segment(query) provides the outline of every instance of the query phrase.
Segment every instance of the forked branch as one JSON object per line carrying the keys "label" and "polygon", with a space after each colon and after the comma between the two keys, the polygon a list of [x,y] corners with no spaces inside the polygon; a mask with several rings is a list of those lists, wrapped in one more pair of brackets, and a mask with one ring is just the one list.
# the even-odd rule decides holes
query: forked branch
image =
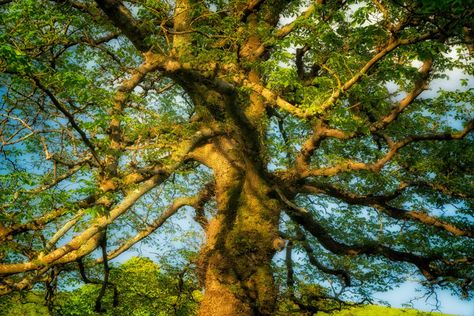
{"label": "forked branch", "polygon": [[305,178],[313,176],[333,176],[340,173],[351,171],[358,171],[363,170],[375,172],[379,172],[395,155],[400,149],[412,143],[423,141],[435,141],[458,140],[464,138],[468,133],[474,129],[474,120],[471,120],[461,132],[450,133],[419,135],[412,135],[398,141],[394,142],[390,138],[386,137],[388,141],[389,149],[383,157],[372,163],[368,163],[351,160],[350,159],[333,166],[314,169],[299,170],[300,176],[301,178]]}
{"label": "forked branch", "polygon": [[431,281],[444,277],[452,277],[460,279],[465,279],[466,277],[458,274],[457,270],[450,267],[440,268],[435,264],[444,259],[438,255],[433,255],[425,256],[419,255],[409,252],[398,251],[379,243],[374,242],[358,245],[351,245],[340,242],[336,240],[330,235],[328,230],[314,219],[311,213],[288,200],[280,190],[276,189],[281,199],[287,207],[286,212],[294,222],[298,224],[315,237],[324,248],[337,255],[343,255],[356,256],[360,255],[375,256],[380,256],[392,261],[401,262],[406,262],[415,265],[426,278]]}
{"label": "forked branch", "polygon": [[[107,254],[108,261],[116,257],[140,241],[147,237],[154,232],[159,228],[172,216],[181,208],[185,206],[190,206],[196,209],[200,208],[205,203],[212,197],[213,193],[213,185],[206,185],[197,195],[189,197],[182,197],[175,199],[169,207],[157,218],[149,225],[146,228],[139,232],[133,237],[125,241],[117,248]],[[98,263],[102,262],[104,259],[103,258],[97,260]]]}
{"label": "forked branch", "polygon": [[377,196],[373,195],[359,195],[341,190],[330,184],[318,185],[314,183],[304,185],[300,188],[301,192],[316,194],[324,194],[338,199],[352,205],[362,205],[372,207],[386,215],[393,218],[403,220],[408,220],[421,223],[442,230],[446,231],[455,236],[465,236],[470,238],[474,238],[474,232],[472,228],[462,228],[457,225],[436,217],[424,212],[412,210],[406,210],[391,206],[387,203],[399,196],[408,186],[404,185],[401,189],[387,195],[381,195]]}

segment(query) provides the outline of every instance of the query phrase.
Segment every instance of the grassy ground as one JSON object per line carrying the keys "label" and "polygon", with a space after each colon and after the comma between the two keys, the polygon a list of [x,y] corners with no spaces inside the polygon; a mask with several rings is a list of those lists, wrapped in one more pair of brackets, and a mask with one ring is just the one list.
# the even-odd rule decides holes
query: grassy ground
{"label": "grassy ground", "polygon": [[447,314],[432,312],[424,312],[412,309],[404,309],[384,307],[382,306],[368,305],[370,306],[356,307],[331,313],[332,314],[322,313],[320,312],[315,315],[320,316],[324,316],[328,315],[335,316],[450,316]]}

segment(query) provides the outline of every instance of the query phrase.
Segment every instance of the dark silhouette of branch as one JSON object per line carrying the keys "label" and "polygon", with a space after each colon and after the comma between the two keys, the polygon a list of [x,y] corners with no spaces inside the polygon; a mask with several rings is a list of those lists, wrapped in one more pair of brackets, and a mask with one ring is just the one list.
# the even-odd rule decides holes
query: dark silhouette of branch
{"label": "dark silhouette of branch", "polygon": [[71,125],[79,134],[84,143],[89,149],[95,160],[100,167],[102,164],[101,160],[96,152],[95,147],[89,139],[85,132],[81,129],[75,120],[74,116],[68,111],[48,88],[44,86],[38,78],[32,75],[32,78],[36,85],[42,90],[43,90],[50,99],[55,107],[66,117]]}
{"label": "dark silhouette of branch", "polygon": [[348,272],[342,269],[332,269],[326,266],[319,262],[314,254],[314,252],[303,233],[301,229],[297,228],[298,236],[298,240],[301,244],[303,248],[306,252],[308,256],[309,262],[318,269],[324,273],[334,275],[338,277],[343,285],[347,287],[351,287],[351,280],[350,276]]}
{"label": "dark silhouette of branch", "polygon": [[123,33],[134,45],[139,51],[144,52],[148,51],[151,47],[151,45],[146,43],[145,39],[146,37],[145,33],[140,29],[139,24],[133,17],[130,11],[125,7],[121,1],[113,0],[96,0],[97,4],[109,18],[112,23],[119,29],[123,32]]}
{"label": "dark silhouette of branch", "polygon": [[474,238],[474,233],[473,229],[468,227],[464,228],[452,223],[447,222],[447,221],[420,211],[402,209],[389,205],[388,202],[396,198],[409,186],[405,184],[395,191],[390,194],[384,195],[359,195],[341,190],[330,184],[318,185],[314,182],[301,186],[300,191],[301,192],[316,194],[324,194],[341,200],[352,205],[363,205],[372,207],[389,216],[396,219],[414,221],[446,231],[455,236],[465,236],[470,238]]}
{"label": "dark silhouette of branch", "polygon": [[358,245],[350,245],[337,241],[330,235],[328,230],[314,219],[310,212],[296,205],[287,199],[279,189],[276,189],[281,199],[287,206],[286,212],[294,222],[298,224],[315,237],[324,248],[337,255],[344,255],[355,256],[359,255],[376,256],[381,256],[392,261],[405,262],[415,265],[428,280],[433,281],[438,278],[445,277],[453,277],[463,279],[464,277],[459,275],[455,269],[451,268],[440,269],[433,264],[436,262],[440,262],[443,258],[438,255],[423,256],[412,253],[395,250],[385,245],[375,242]]}

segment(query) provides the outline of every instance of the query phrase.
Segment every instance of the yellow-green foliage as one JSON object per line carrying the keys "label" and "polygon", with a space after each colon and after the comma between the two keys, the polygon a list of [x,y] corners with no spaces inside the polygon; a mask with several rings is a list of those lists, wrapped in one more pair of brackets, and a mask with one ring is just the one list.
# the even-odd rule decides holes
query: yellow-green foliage
{"label": "yellow-green foliage", "polygon": [[326,313],[318,312],[315,316],[324,316],[328,315],[335,316],[403,316],[446,316],[449,314],[445,314],[433,312],[424,312],[412,309],[402,308],[404,309],[384,307],[382,306],[369,305],[365,306],[351,308],[331,313]]}
{"label": "yellow-green foliage", "polygon": [[[195,315],[197,310],[197,304],[202,298],[202,294],[191,276],[179,270],[175,271],[169,267],[163,268],[149,258],[131,258],[126,262],[112,269],[109,280],[116,285],[118,290],[118,306],[112,307],[112,290],[108,288],[102,302],[102,307],[106,309],[105,313],[99,314],[94,311],[94,307],[101,285],[95,284],[86,284],[73,291],[58,291],[54,300],[53,315],[72,316],[92,316],[96,315],[131,316],[164,316],[173,315],[188,316]],[[14,293],[0,298],[0,316],[46,316],[50,315],[44,301],[45,293],[41,291],[33,291],[25,293]]]}
{"label": "yellow-green foliage", "polygon": [[[17,293],[12,295],[0,298],[0,316],[40,316],[49,315],[47,308],[44,306],[43,295],[35,292],[31,292],[23,296]],[[329,313],[319,312],[313,316],[451,316],[448,314],[433,312],[424,312],[413,309],[402,308],[404,309],[372,305],[346,309]],[[145,310],[133,309],[132,316],[146,315],[150,315],[150,309],[144,306]],[[200,300],[202,294],[197,290],[192,293],[194,300],[188,304],[194,305],[196,301]],[[135,300],[139,303],[141,299],[136,292],[131,292],[130,300]],[[155,315],[167,315],[165,310],[155,309]],[[190,316],[195,315],[196,309],[186,310],[186,316]],[[291,315],[295,316],[302,315],[297,312],[291,312],[291,314],[278,314],[281,315]],[[87,311],[83,309],[82,311],[78,310],[77,313],[84,313]],[[69,312],[73,312],[74,307],[70,306]],[[94,316],[89,307],[87,312]],[[130,305],[124,307],[129,309]],[[147,268],[142,271],[146,272]],[[172,299],[172,295],[168,298]],[[196,295],[199,297],[194,297]]]}
{"label": "yellow-green foliage", "polygon": [[35,292],[21,293],[16,292],[9,295],[0,298],[0,316],[38,316],[49,315],[47,307],[44,304],[44,295],[41,295]]}

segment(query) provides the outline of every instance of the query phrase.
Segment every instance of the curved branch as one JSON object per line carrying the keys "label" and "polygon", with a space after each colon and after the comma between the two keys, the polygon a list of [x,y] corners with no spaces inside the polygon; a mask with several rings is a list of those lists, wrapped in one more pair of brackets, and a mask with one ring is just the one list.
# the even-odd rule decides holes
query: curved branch
{"label": "curved branch", "polygon": [[[311,294],[311,298],[316,299],[319,301],[323,300],[327,300],[334,301],[338,303],[339,307],[331,308],[322,308],[318,306],[308,305],[295,295],[294,282],[295,284],[294,275],[293,263],[292,254],[293,246],[293,241],[290,239],[287,244],[285,258],[285,263],[287,270],[287,284],[289,297],[291,301],[297,305],[300,309],[311,313],[311,314],[319,312],[317,311],[330,312],[336,310],[340,310],[342,305],[353,305],[343,301],[338,298],[339,297],[334,297],[322,295],[315,296]],[[317,263],[318,266],[325,268],[315,259],[313,255],[308,253],[310,260],[311,264]],[[348,279],[344,279],[344,282],[349,282],[350,287],[350,281],[349,277],[345,272],[341,270],[344,275]],[[300,237],[305,238],[302,235],[297,237],[300,241],[302,239]],[[333,274],[332,271],[339,271],[329,269],[329,273]]]}
{"label": "curved branch", "polygon": [[[332,106],[333,106],[340,96],[351,88],[365,76],[373,66],[377,63],[389,53],[400,46],[409,45],[429,39],[433,37],[434,33],[426,33],[417,37],[405,39],[395,39],[391,38],[383,49],[371,58],[354,76],[344,83],[340,89],[334,91],[331,96],[320,105],[317,105],[316,113],[322,113]],[[420,93],[424,90],[422,89],[418,94],[415,93],[411,96],[407,96],[406,101],[400,103],[404,105],[403,109]],[[426,67],[431,70],[431,61],[429,61],[424,63],[423,68]]]}
{"label": "curved branch", "polygon": [[[316,5],[315,4],[311,4],[308,8],[299,15],[296,19],[291,22],[287,24],[286,24],[277,30],[275,36],[279,39],[283,38],[293,31],[297,26],[300,21],[308,18],[314,13],[316,9]],[[322,4],[324,0],[317,0],[315,1],[317,5],[321,5]]]}
{"label": "curved branch", "polygon": [[400,113],[402,113],[421,93],[427,89],[427,83],[429,79],[429,75],[431,71],[433,62],[432,60],[428,60],[424,62],[419,71],[420,77],[415,83],[414,89],[409,93],[394,107],[390,113],[380,119],[376,122],[370,126],[370,131],[374,132],[382,129],[395,120],[396,120]]}
{"label": "curved branch", "polygon": [[418,135],[409,136],[404,139],[394,142],[388,139],[390,148],[385,155],[374,163],[367,163],[349,160],[334,166],[315,169],[308,169],[301,171],[300,178],[306,178],[312,176],[333,176],[343,172],[364,170],[378,172],[391,160],[400,149],[412,143],[422,141],[430,141],[435,140],[439,141],[452,140],[458,140],[464,138],[468,133],[474,129],[474,120],[471,120],[463,130],[459,132],[438,134]]}
{"label": "curved branch", "polygon": [[[398,117],[422,92],[426,90],[429,79],[429,75],[432,68],[432,61],[429,60],[424,62],[419,71],[419,79],[415,82],[415,86],[391,111],[391,112],[372,124],[369,128],[370,133],[374,133],[386,127],[391,123],[395,121]],[[325,124],[320,122],[319,126],[315,127],[315,131],[311,137],[305,142],[300,154],[303,158],[307,158],[317,147],[321,140],[329,137],[344,140],[351,139],[364,134],[361,132],[346,132],[335,128],[331,128]]]}
{"label": "curved branch", "polygon": [[134,203],[166,178],[162,175],[155,175],[148,180],[143,182],[138,188],[128,193],[122,201],[107,214],[96,219],[90,227],[74,238],[69,242],[63,246],[52,251],[47,254],[29,262],[6,264],[0,264],[0,275],[5,275],[18,273],[41,269],[46,266],[66,263],[71,262],[91,252],[97,247],[98,243],[95,237],[108,225],[134,205]]}
{"label": "curved branch", "polygon": [[[189,205],[194,201],[192,197],[184,197],[182,198],[177,198],[170,206],[167,210],[162,213],[162,214],[143,230],[141,231],[133,237],[129,239],[124,242],[117,248],[112,251],[107,255],[107,259],[110,260],[116,257],[130,248],[134,245],[148,236],[155,231],[165,223],[167,219],[173,215],[181,208],[185,206]],[[98,259],[97,262],[103,262],[103,259]]]}
{"label": "curved branch", "polygon": [[276,190],[282,200],[288,207],[286,212],[292,220],[303,227],[317,239],[324,248],[337,255],[345,255],[354,256],[358,255],[377,256],[381,256],[392,261],[403,262],[414,264],[427,279],[431,281],[439,277],[450,276],[460,278],[464,278],[457,273],[454,269],[447,269],[443,271],[433,266],[436,261],[443,260],[438,256],[421,256],[413,253],[400,251],[395,250],[389,247],[375,242],[359,245],[349,245],[338,241],[333,238],[325,227],[316,221],[308,211],[299,207],[287,199],[277,187]]}
{"label": "curved branch", "polygon": [[[118,88],[115,94],[113,107],[110,114],[111,118],[107,132],[110,139],[110,148],[112,149],[108,155],[106,156],[108,176],[112,177],[116,176],[119,156],[120,152],[125,146],[123,141],[122,128],[121,129],[123,111],[125,107],[125,103],[132,92],[145,77],[150,72],[155,70],[159,66],[161,61],[152,53],[143,54],[145,59],[142,64],[131,73],[131,77],[123,81]],[[110,179],[104,179],[104,181],[108,181]]]}
{"label": "curved branch", "polygon": [[339,199],[349,204],[363,205],[372,207],[389,216],[396,219],[414,221],[446,231],[455,236],[465,236],[470,238],[474,238],[474,231],[468,228],[464,229],[436,217],[423,212],[415,211],[409,211],[390,206],[387,202],[392,200],[399,196],[404,189],[408,188],[408,185],[403,185],[397,190],[390,194],[377,196],[371,195],[359,195],[343,191],[331,185],[318,186],[314,184],[305,184],[301,189],[306,192],[316,194],[325,194]]}
{"label": "curved branch", "polygon": [[[103,288],[105,294],[105,288],[108,286],[112,287],[113,291],[113,307],[118,306],[118,290],[115,284],[110,282],[108,279],[110,269],[108,265],[108,262],[104,261],[104,280],[90,279],[87,275],[85,266],[81,257],[75,261],[78,263],[79,273],[84,283],[89,284],[93,284],[102,285],[101,292]],[[96,299],[95,311],[100,313],[104,310],[101,307],[101,301],[103,294],[99,296]],[[106,260],[106,242],[102,241],[101,243],[102,253],[103,256]]]}
{"label": "curved branch", "polygon": [[[138,233],[133,237],[125,241],[117,248],[112,251],[107,255],[107,259],[110,260],[116,257],[131,247],[151,234],[164,224],[166,220],[176,213],[181,208],[185,206],[190,206],[198,209],[212,197],[214,188],[213,183],[211,184],[207,184],[197,195],[190,197],[182,197],[175,199],[169,207],[162,214],[143,230]],[[97,263],[101,263],[104,259],[97,259]]]}
{"label": "curved branch", "polygon": [[[95,311],[99,313],[105,312],[102,306],[102,299],[105,294],[107,286],[110,285],[109,279],[109,275],[110,269],[108,264],[107,255],[107,228],[105,228],[100,241],[100,245],[102,253],[104,272],[104,278],[101,284],[101,288],[95,302]],[[117,291],[114,285],[114,308],[117,304]]]}
{"label": "curved branch", "polygon": [[348,272],[342,269],[332,269],[324,265],[318,261],[314,254],[314,252],[303,233],[299,228],[298,230],[299,238],[298,238],[303,248],[306,252],[308,256],[309,262],[318,269],[324,273],[334,275],[338,277],[343,284],[347,287],[351,287],[351,280],[350,276]]}
{"label": "curved branch", "polygon": [[[366,75],[370,69],[387,55],[398,47],[408,45],[427,40],[433,37],[437,33],[426,33],[417,37],[404,39],[395,39],[391,38],[386,44],[386,46],[375,55],[351,78],[341,85],[340,89],[335,90],[330,97],[321,104],[316,104],[307,110],[303,110],[287,101],[279,95],[264,86],[247,81],[242,82],[243,86],[252,90],[259,94],[270,104],[289,112],[296,117],[303,119],[311,119],[321,114],[334,105],[341,95],[348,91]],[[395,119],[421,92],[425,90],[425,82],[431,69],[432,61],[426,61],[423,65],[420,71],[422,78],[417,82],[414,90],[406,96],[392,112],[384,118],[381,127],[377,126],[372,128],[379,129],[385,126]]]}
{"label": "curved branch", "polygon": [[139,51],[144,52],[150,50],[152,44],[148,44],[145,40],[146,36],[140,28],[138,23],[133,17],[130,11],[125,7],[121,1],[113,0],[96,0],[96,2],[99,7],[108,17],[113,24],[115,26],[122,31],[124,35],[128,38]]}

